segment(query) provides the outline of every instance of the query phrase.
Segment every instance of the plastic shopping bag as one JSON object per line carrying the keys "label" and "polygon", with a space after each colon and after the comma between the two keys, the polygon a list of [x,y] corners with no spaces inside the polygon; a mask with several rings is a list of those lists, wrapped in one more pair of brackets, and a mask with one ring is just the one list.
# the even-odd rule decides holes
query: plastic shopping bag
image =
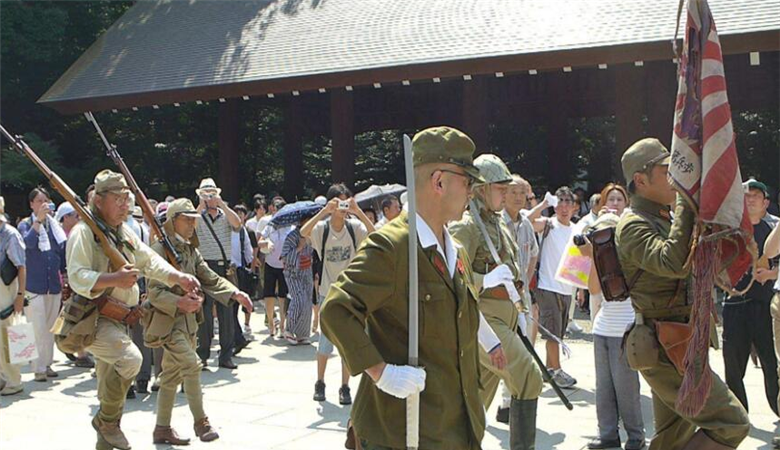
{"label": "plastic shopping bag", "polygon": [[27,322],[26,318],[19,314],[15,314],[10,318],[11,324],[3,334],[3,338],[7,343],[9,363],[17,365],[27,363],[38,358],[38,353],[32,324]]}

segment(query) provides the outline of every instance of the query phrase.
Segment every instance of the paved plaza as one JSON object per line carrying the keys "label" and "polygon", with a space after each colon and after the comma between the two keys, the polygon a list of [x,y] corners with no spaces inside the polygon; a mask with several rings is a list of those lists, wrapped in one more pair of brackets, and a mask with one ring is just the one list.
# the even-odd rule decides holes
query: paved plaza
{"label": "paved plaza", "polygon": [[[256,313],[253,319],[256,340],[235,359],[240,369],[233,371],[211,367],[203,375],[205,409],[222,438],[209,444],[195,442],[187,448],[218,450],[270,449],[305,450],[343,448],[349,407],[338,406],[340,370],[337,358],[330,361],[326,378],[328,400],[322,404],[312,401],[315,372],[315,348],[311,346],[290,347],[282,340],[269,340],[266,329],[260,330],[263,319],[262,313]],[[55,368],[61,376],[48,384],[35,383],[28,368],[23,373],[25,394],[0,398],[0,450],[82,450],[94,448],[95,434],[89,423],[98,406],[95,381],[88,370],[73,367],[62,354],[57,353]],[[566,391],[574,406],[574,411],[567,411],[548,386],[544,390],[539,408],[537,446],[539,450],[559,449],[572,450],[583,449],[596,432],[595,381],[592,343],[588,334],[577,334],[571,339],[572,357],[562,363],[565,369],[579,380],[578,389]],[[776,420],[765,400],[761,372],[750,362],[745,380],[751,405],[752,432],[739,449],[771,449],[770,441],[777,429]],[[167,445],[153,446],[151,437],[155,421],[154,413],[156,398],[154,393],[128,401],[122,425],[134,449],[168,449]],[[495,421],[495,403],[488,413],[488,426],[483,445],[484,450],[509,449],[508,427]],[[183,394],[178,394],[172,425],[184,436],[193,437],[191,417]],[[652,435],[652,411],[649,387],[642,382],[642,403],[648,436]],[[710,359],[717,373],[723,373],[722,353],[713,351]],[[351,382],[354,395],[359,381],[354,378]],[[544,356],[543,343],[537,343],[537,350]],[[577,320],[584,327],[590,324],[584,320]]]}

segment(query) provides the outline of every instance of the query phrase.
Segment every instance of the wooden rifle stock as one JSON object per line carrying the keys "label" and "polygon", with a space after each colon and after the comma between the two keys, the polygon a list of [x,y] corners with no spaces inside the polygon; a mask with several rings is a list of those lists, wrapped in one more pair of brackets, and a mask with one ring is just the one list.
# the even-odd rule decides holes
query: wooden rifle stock
{"label": "wooden rifle stock", "polygon": [[106,224],[96,217],[92,213],[84,202],[57,174],[52,171],[24,141],[21,136],[13,136],[0,124],[0,132],[12,145],[16,151],[30,160],[43,174],[53,189],[60,193],[64,199],[70,203],[83,221],[89,226],[98,240],[110,263],[110,267],[115,271],[120,269],[129,263],[117,248],[109,243],[110,238],[116,245],[116,238],[110,231]]}
{"label": "wooden rifle stock", "polygon": [[149,224],[152,238],[156,240],[162,244],[168,262],[180,271],[181,257],[175,249],[168,237],[163,231],[162,226],[144,193],[138,185],[132,174],[115,146],[108,141],[105,135],[91,112],[86,112],[85,116],[89,122],[93,124],[106,148],[106,153],[118,167],[123,175],[129,187]]}

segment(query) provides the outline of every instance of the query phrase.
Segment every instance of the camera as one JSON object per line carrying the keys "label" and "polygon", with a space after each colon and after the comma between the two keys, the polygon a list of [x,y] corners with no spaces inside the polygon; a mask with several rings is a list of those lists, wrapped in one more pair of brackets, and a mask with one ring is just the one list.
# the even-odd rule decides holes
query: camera
{"label": "camera", "polygon": [[338,209],[341,210],[348,210],[350,205],[349,202],[350,201],[343,200],[338,202]]}
{"label": "camera", "polygon": [[591,241],[592,232],[587,232],[589,233],[577,234],[573,236],[573,241],[576,246],[582,246],[586,245],[586,238]]}

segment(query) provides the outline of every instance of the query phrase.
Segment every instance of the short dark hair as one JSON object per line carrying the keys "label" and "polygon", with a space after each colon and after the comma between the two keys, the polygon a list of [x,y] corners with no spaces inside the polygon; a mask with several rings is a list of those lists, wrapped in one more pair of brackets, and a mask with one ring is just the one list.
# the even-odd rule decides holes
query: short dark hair
{"label": "short dark hair", "polygon": [[36,197],[41,194],[43,194],[46,198],[51,199],[51,197],[49,193],[44,187],[40,186],[39,186],[31,190],[31,191],[28,196],[28,200],[29,202],[33,202]]}
{"label": "short dark hair", "polygon": [[334,198],[340,197],[343,195],[347,197],[347,198],[351,198],[353,195],[350,189],[343,183],[337,183],[332,185],[331,185],[327,192],[326,197],[328,201],[332,200]]}
{"label": "short dark hair", "polygon": [[398,201],[400,205],[400,201],[396,196],[392,195],[389,195],[382,200],[381,205],[381,209],[384,213],[384,210],[390,208],[394,202]]}
{"label": "short dark hair", "polygon": [[571,189],[567,186],[562,186],[557,189],[555,193],[555,196],[559,198],[569,196],[573,201],[575,197]]}
{"label": "short dark hair", "polygon": [[256,210],[262,207],[263,209],[267,210],[267,202],[264,197],[259,197],[261,198],[255,198],[254,203],[254,210]]}
{"label": "short dark hair", "polygon": [[282,198],[280,197],[273,199],[273,205],[276,209],[277,211],[281,209],[286,205],[286,201]]}
{"label": "short dark hair", "polygon": [[248,211],[246,206],[242,203],[240,204],[234,206],[236,207],[233,208],[235,212],[242,212],[246,215]]}

